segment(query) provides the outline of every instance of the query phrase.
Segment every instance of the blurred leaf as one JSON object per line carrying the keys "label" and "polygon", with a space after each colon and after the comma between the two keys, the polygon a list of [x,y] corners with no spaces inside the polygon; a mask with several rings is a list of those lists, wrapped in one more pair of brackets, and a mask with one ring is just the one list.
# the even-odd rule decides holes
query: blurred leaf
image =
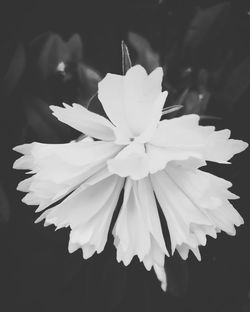
{"label": "blurred leaf", "polygon": [[75,34],[71,36],[67,43],[67,45],[69,49],[71,56],[72,61],[73,61],[76,63],[80,62],[82,60],[83,50],[82,42],[81,38],[79,34]]}
{"label": "blurred leaf", "polygon": [[108,119],[108,118],[99,99],[98,100],[98,96],[97,94],[93,96],[90,100],[87,107],[90,111],[100,115]]}
{"label": "blurred leaf", "polygon": [[41,142],[52,143],[60,143],[65,142],[65,140],[69,139],[71,130],[70,127],[60,122],[53,116],[48,103],[43,100],[39,98],[34,97],[30,97],[25,100],[28,104],[26,107],[26,115],[28,126],[36,136]]}
{"label": "blurred leaf", "polygon": [[87,104],[90,99],[93,95],[97,93],[98,87],[98,83],[101,79],[101,77],[99,73],[95,70],[89,66],[85,64],[80,64],[77,69],[80,82],[80,97],[79,101],[82,105],[87,106]]}
{"label": "blurred leaf", "polygon": [[230,7],[230,2],[223,2],[210,7],[204,9],[198,8],[187,30],[186,36],[184,40],[184,49],[189,49],[187,50],[195,49],[206,39],[206,35],[207,35],[213,27],[217,33],[218,31],[218,23],[222,23],[227,15]]}
{"label": "blurred leaf", "polygon": [[240,98],[247,90],[250,86],[250,58],[248,58],[243,61],[227,76],[226,81],[224,86],[218,94],[217,96],[218,98],[218,102],[222,102],[223,105],[226,110],[232,111],[234,106]]}
{"label": "blurred leaf", "polygon": [[201,93],[198,93],[198,92],[194,90],[189,92],[188,93],[185,97],[183,103],[184,109],[184,113],[187,114],[204,114],[207,108],[207,104],[209,100],[210,96],[210,94],[209,92],[205,90]]}
{"label": "blurred leaf", "polygon": [[[167,104],[166,109],[168,108],[175,107],[179,107],[183,109],[183,103],[185,98],[189,91],[189,89],[184,89],[184,90],[179,96],[174,94],[177,91],[172,91],[167,98]],[[171,112],[171,116],[172,118],[177,116],[179,112],[179,109]]]}
{"label": "blurred leaf", "polygon": [[137,56],[137,58],[136,63],[137,63],[143,66],[147,71],[149,73],[155,69],[156,67],[160,66],[160,57],[158,53],[154,51],[153,50],[150,44],[147,39],[143,38],[141,35],[131,32],[128,35],[128,40],[131,46],[135,49]]}
{"label": "blurred leaf", "polygon": [[55,34],[50,34],[43,47],[39,57],[37,66],[43,78],[46,79],[51,73],[55,72],[59,63],[65,63],[70,59],[70,55],[69,50],[66,44],[59,35]]}
{"label": "blurred leaf", "polygon": [[122,72],[124,76],[128,70],[132,67],[132,63],[130,57],[128,48],[124,41],[123,40],[121,44],[122,54]]}
{"label": "blurred leaf", "polygon": [[199,92],[203,92],[206,88],[208,81],[208,73],[206,69],[205,68],[201,68],[198,73],[197,82],[197,88]]}
{"label": "blurred leaf", "polygon": [[25,56],[25,52],[24,47],[20,44],[16,49],[12,58],[9,64],[9,65],[8,69],[3,78],[3,85],[5,94],[9,95],[14,88],[15,88],[23,74],[25,69],[25,61],[26,63]]}
{"label": "blurred leaf", "polygon": [[2,185],[0,181],[0,223],[5,223],[9,220],[10,212],[9,202],[6,195],[5,190],[4,190]]}

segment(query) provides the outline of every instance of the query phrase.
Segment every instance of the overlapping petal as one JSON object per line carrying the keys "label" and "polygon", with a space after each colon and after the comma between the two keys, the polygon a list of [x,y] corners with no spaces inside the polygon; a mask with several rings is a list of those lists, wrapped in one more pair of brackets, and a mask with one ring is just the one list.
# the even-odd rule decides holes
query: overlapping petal
{"label": "overlapping petal", "polygon": [[61,121],[91,137],[100,140],[86,139],[65,144],[44,144],[38,143],[26,144],[16,147],[16,151],[23,154],[14,164],[14,168],[29,170],[30,177],[19,183],[18,190],[28,193],[22,201],[30,205],[39,205],[37,212],[51,206],[41,214],[37,221],[45,220],[45,225],[54,224],[57,228],[70,227],[69,252],[81,248],[85,259],[102,251],[106,243],[112,217],[121,192],[124,186],[123,203],[113,229],[114,242],[117,249],[117,259],[127,266],[136,255],[148,271],[153,267],[163,289],[166,290],[167,280],[164,266],[165,256],[169,256],[163,236],[156,203],[156,198],[168,224],[172,254],[176,249],[183,259],[187,259],[190,249],[200,261],[199,245],[206,245],[207,235],[215,238],[219,232],[223,231],[231,235],[235,235],[235,226],[242,225],[243,219],[228,200],[239,198],[228,190],[231,186],[230,182],[200,170],[208,161],[227,163],[236,154],[244,150],[248,146],[244,141],[230,139],[230,130],[215,131],[214,127],[208,126],[204,127],[199,125],[199,117],[195,115],[188,115],[168,120],[160,121],[163,106],[167,95],[166,91],[162,92],[162,68],[157,68],[149,76],[141,66],[134,66],[123,76],[108,74],[99,84],[98,96],[109,119],[91,112],[77,104],[51,107],[55,116]]}
{"label": "overlapping petal", "polygon": [[116,136],[115,137],[114,126],[105,118],[88,110],[82,106],[78,104],[74,104],[71,106],[64,103],[64,107],[50,106],[51,110],[52,110],[55,117],[62,122],[67,124],[73,128],[89,136],[106,141],[114,141]]}
{"label": "overlapping petal", "polygon": [[164,266],[164,259],[165,255],[169,255],[166,248],[162,232],[156,204],[150,180],[146,178],[138,181],[127,179],[125,186],[124,198],[122,207],[113,230],[113,234],[115,238],[115,243],[117,250],[117,261],[123,261],[124,265],[128,265],[134,256],[137,256],[144,264],[149,271],[155,263],[159,266]]}
{"label": "overlapping petal", "polygon": [[[151,146],[156,147],[155,150],[158,149],[158,156],[166,159],[166,165],[169,158],[166,156],[174,151],[178,160],[186,154],[186,159],[192,157],[222,163],[226,163],[236,154],[241,152],[247,148],[248,144],[240,140],[229,139],[230,135],[230,131],[228,130],[215,131],[215,128],[211,126],[199,126],[199,116],[191,114],[168,120],[161,121],[158,126],[153,137],[149,142]],[[179,159],[177,153],[179,155]]]}
{"label": "overlapping petal", "polygon": [[157,116],[158,120],[155,122],[158,122],[161,116],[161,112],[166,98],[166,93],[162,96],[161,81],[162,83],[163,72],[161,68],[157,68],[148,76],[144,68],[139,65],[137,65],[128,70],[125,76],[109,74],[99,83],[98,90],[98,96],[107,115],[114,124],[123,131],[129,137],[135,137],[140,135],[152,122],[152,115]]}
{"label": "overlapping petal", "polygon": [[152,184],[156,195],[167,222],[171,239],[172,253],[176,248],[185,260],[188,255],[188,251],[192,250],[199,260],[200,257],[198,246],[206,244],[206,235],[216,237],[216,232],[224,231],[234,236],[235,230],[234,226],[238,226],[242,224],[243,220],[227,199],[235,199],[238,197],[228,190],[232,183],[200,170],[194,170],[183,167],[177,163],[168,165],[166,169],[151,176]]}
{"label": "overlapping petal", "polygon": [[70,226],[71,230],[69,244],[69,251],[72,252],[81,247],[83,253],[83,257],[86,259],[93,255],[94,252],[100,253],[103,249],[106,243],[111,221],[121,190],[123,186],[124,180],[116,175],[111,175],[105,168],[88,179],[76,190],[72,193],[61,203],[47,210],[39,217],[38,221],[45,219],[45,225],[53,224],[58,228]]}
{"label": "overlapping petal", "polygon": [[14,163],[14,168],[19,169],[29,169],[33,176],[19,183],[18,189],[28,193],[23,200],[26,204],[33,205],[39,205],[38,212],[65,196],[91,176],[102,168],[106,166],[106,161],[118,153],[121,147],[111,142],[97,141],[89,141],[83,140],[79,142],[72,142],[65,144],[47,144],[35,143],[22,145],[15,148],[16,151],[25,154]]}

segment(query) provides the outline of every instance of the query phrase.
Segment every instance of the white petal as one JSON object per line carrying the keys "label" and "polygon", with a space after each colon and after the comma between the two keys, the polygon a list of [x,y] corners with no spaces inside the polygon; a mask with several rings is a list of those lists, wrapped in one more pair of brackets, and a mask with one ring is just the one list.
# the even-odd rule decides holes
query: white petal
{"label": "white petal", "polygon": [[124,97],[123,99],[124,91],[124,76],[117,75],[113,74],[107,74],[103,80],[98,84],[98,97],[101,102],[105,112],[114,125],[118,127],[124,134],[127,138],[132,137],[132,134],[128,127],[125,112]]}
{"label": "white petal", "polygon": [[144,220],[143,212],[140,205],[137,192],[135,188],[136,183],[129,179],[127,179],[125,186],[123,204],[115,225],[113,231],[114,236],[117,250],[117,261],[123,261],[125,265],[129,264],[133,256],[137,255],[141,262],[150,249],[150,234]]}
{"label": "white petal", "polygon": [[153,129],[160,119],[163,106],[166,98],[167,92],[162,93],[161,90],[162,89],[161,85],[163,74],[162,68],[157,68],[148,76],[144,68],[139,65],[136,65],[128,70],[125,76],[123,76],[108,74],[99,84],[99,88],[98,95],[106,113],[110,119],[128,138],[137,136],[143,133],[148,127]]}
{"label": "white petal", "polygon": [[117,250],[117,261],[123,261],[125,265],[128,265],[133,257],[137,255],[144,264],[147,270],[150,270],[153,265],[156,264],[161,266],[164,265],[164,260],[165,254],[169,255],[165,245],[157,208],[151,184],[148,178],[146,178],[136,182],[129,179],[127,181],[125,187],[124,199],[122,207],[113,230],[113,234],[115,238],[115,243]]}
{"label": "white petal", "polygon": [[139,143],[133,142],[122,150],[116,157],[108,161],[108,167],[111,172],[117,174],[122,177],[130,177],[131,179],[138,180],[143,178],[147,176],[149,172],[148,162],[148,158],[145,151],[144,145]]}
{"label": "white petal", "polygon": [[191,114],[169,120],[165,120],[160,122],[156,130],[154,135],[150,141],[151,144],[163,149],[164,148],[166,152],[173,149],[188,153],[193,157],[221,163],[226,163],[233,155],[242,151],[249,145],[242,141],[229,139],[230,131],[228,130],[215,131],[214,127],[208,126],[198,126],[199,116]]}
{"label": "white petal", "polygon": [[[25,197],[24,201],[28,204],[40,204],[38,212],[66,195],[73,190],[100,169],[106,166],[106,162],[109,158],[114,156],[122,147],[110,142],[94,141],[84,141],[74,142],[63,144],[42,144],[38,143],[26,144],[15,148],[15,150],[25,154],[22,158],[22,168],[30,169],[31,173],[35,173],[30,180],[23,182],[19,185],[19,189],[26,192],[30,192],[29,196]],[[17,168],[18,166],[18,159],[17,162]]]}
{"label": "white petal", "polygon": [[85,108],[78,104],[73,104],[73,106],[68,105],[64,105],[64,107],[50,106],[54,114],[60,121],[65,123],[77,130],[91,137],[103,140],[110,141],[114,141],[115,139],[114,126],[105,118],[99,115],[89,111]]}
{"label": "white petal", "polygon": [[99,175],[99,179],[95,179],[95,184],[90,183],[88,187],[79,192],[77,190],[70,195],[60,204],[46,211],[39,219],[40,222],[43,216],[48,224],[55,224],[58,228],[63,227],[70,226],[71,230],[69,246],[69,250],[73,251],[77,248],[82,248],[84,258],[90,257],[95,251],[100,252],[102,251],[106,243],[108,233],[113,213],[117,203],[124,182],[122,178],[112,175],[108,177],[104,177],[104,175]]}
{"label": "white petal", "polygon": [[240,226],[244,221],[238,213],[229,202],[228,199],[235,199],[235,195],[227,190],[231,187],[231,183],[225,180],[205,172],[198,170],[194,170],[191,162],[191,169],[188,169],[187,162],[185,166],[178,165],[178,162],[172,162],[167,165],[166,169],[151,176],[152,184],[157,198],[165,216],[168,226],[171,240],[172,252],[176,248],[183,259],[187,259],[189,248],[200,261],[200,254],[197,246],[206,244],[206,235],[216,238],[217,232],[224,231],[231,235],[235,235],[235,230],[234,226]]}
{"label": "white petal", "polygon": [[158,118],[157,123],[160,119],[161,115],[166,96],[158,100],[161,95],[161,86],[163,75],[162,68],[157,68],[148,76],[144,68],[138,65],[133,67],[126,73],[124,85],[124,100],[126,108],[126,114],[129,126],[133,134],[136,136],[140,135],[149,125],[151,122],[153,117],[157,116]]}
{"label": "white petal", "polygon": [[202,161],[202,154],[196,151],[197,150],[190,149],[171,147],[165,147],[157,146],[150,144],[146,144],[146,148],[149,165],[148,165],[150,174],[151,173],[156,173],[156,172],[164,169],[169,162],[178,160],[181,161],[185,161],[191,158],[195,158],[195,156],[198,160]]}
{"label": "white petal", "polygon": [[155,263],[154,268],[155,272],[158,279],[161,283],[161,287],[163,291],[166,291],[167,289],[167,279],[166,272],[164,266],[160,266],[156,264]]}
{"label": "white petal", "polygon": [[[148,113],[147,120],[145,121],[145,125],[144,129],[138,137],[136,137],[136,141],[141,143],[145,143],[150,141],[154,135],[156,129],[160,119],[161,119],[162,114],[162,110],[167,97],[168,93],[169,92],[165,91],[161,93],[160,94],[156,100],[154,101],[150,111]],[[145,115],[145,111],[144,110],[141,114],[141,118]]]}
{"label": "white petal", "polygon": [[230,235],[235,235],[236,231],[234,226],[239,226],[243,224],[244,223],[243,219],[235,209],[229,202],[224,202],[221,206],[216,209],[211,210],[207,210],[208,215],[214,223],[216,228],[225,232]]}
{"label": "white petal", "polygon": [[164,120],[160,122],[157,128],[154,136],[150,142],[151,143],[157,146],[165,147],[186,148],[191,148],[195,149],[200,148],[204,146],[205,139],[211,134],[215,127],[203,127],[198,125],[199,119],[198,115],[191,114],[168,120]]}
{"label": "white petal", "polygon": [[248,147],[248,145],[245,141],[229,139],[230,135],[230,130],[224,129],[226,130],[222,130],[214,132],[208,139],[205,149],[204,154],[205,159],[216,162],[223,163],[227,163],[234,155],[243,151]]}
{"label": "white petal", "polygon": [[160,204],[162,210],[165,216],[167,222],[171,240],[172,252],[173,253],[177,245],[181,245],[185,242],[191,246],[197,246],[197,239],[193,236],[190,235],[190,224],[193,223],[205,225],[214,225],[207,217],[190,199],[187,195],[170,177],[166,172],[159,172],[151,176],[152,184],[157,198]]}
{"label": "white petal", "polygon": [[151,233],[153,237],[161,249],[168,257],[170,255],[169,254],[166,248],[161,228],[161,224],[159,218],[157,207],[155,199],[151,182],[149,178],[145,178],[139,181],[138,182],[138,198],[141,206],[143,210],[144,218],[149,230]]}

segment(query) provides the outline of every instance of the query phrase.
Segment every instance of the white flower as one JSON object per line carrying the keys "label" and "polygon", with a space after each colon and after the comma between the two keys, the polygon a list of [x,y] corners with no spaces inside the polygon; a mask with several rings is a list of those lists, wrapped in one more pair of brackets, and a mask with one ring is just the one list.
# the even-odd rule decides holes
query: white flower
{"label": "white flower", "polygon": [[64,104],[64,108],[52,106],[53,114],[62,122],[97,140],[88,138],[65,144],[50,144],[32,143],[19,146],[14,149],[24,155],[15,162],[14,169],[29,169],[33,175],[19,184],[17,189],[28,193],[22,200],[29,205],[38,205],[37,212],[46,209],[37,221],[45,219],[45,225],[54,224],[57,228],[70,227],[69,252],[81,248],[85,259],[100,252],[104,249],[113,214],[122,189],[124,188],[123,203],[113,230],[114,242],[117,249],[117,260],[127,265],[136,254],[148,271],[153,267],[162,284],[162,288],[166,290],[166,278],[164,268],[165,256],[169,256],[169,252],[166,248],[157,208],[156,198],[167,221],[171,242],[171,253],[177,250],[183,259],[187,258],[190,249],[200,260],[199,245],[206,245],[206,234],[215,238],[218,232],[223,231],[231,235],[235,234],[235,226],[241,225],[244,221],[228,200],[238,198],[227,189],[231,186],[230,182],[200,170],[206,164],[206,160],[226,164],[233,155],[242,151],[248,146],[246,142],[230,139],[230,130],[215,131],[213,126],[199,126],[199,117],[195,115],[188,115],[173,119],[160,121],[167,92],[162,92],[161,84],[163,75],[162,68],[155,69],[149,76],[141,66],[133,66],[124,76],[109,74],[99,83],[98,95],[105,111],[110,120],[91,112],[76,103],[71,106]]}

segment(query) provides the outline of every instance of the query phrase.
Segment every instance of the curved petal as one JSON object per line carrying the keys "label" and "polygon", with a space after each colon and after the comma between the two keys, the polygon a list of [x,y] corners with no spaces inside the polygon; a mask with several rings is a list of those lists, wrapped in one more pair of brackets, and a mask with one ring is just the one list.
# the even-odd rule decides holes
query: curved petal
{"label": "curved petal", "polygon": [[62,122],[67,124],[73,128],[91,137],[107,141],[115,141],[114,127],[107,119],[99,115],[89,111],[81,105],[77,104],[70,105],[64,104],[64,107],[50,106],[51,110],[52,110],[55,117]]}
{"label": "curved petal", "polygon": [[176,161],[186,161],[191,158],[195,158],[199,160],[202,160],[202,154],[197,151],[192,149],[171,147],[164,147],[156,146],[151,144],[147,144],[146,146],[147,154],[149,165],[149,172],[152,174],[156,173],[156,172],[164,169],[169,162]]}
{"label": "curved petal", "polygon": [[172,253],[173,253],[177,245],[180,245],[185,242],[189,245],[193,246],[197,246],[198,243],[195,237],[191,236],[189,228],[191,223],[195,223],[205,225],[213,225],[213,223],[207,218],[206,214],[202,212],[178,186],[169,176],[166,172],[162,171],[155,174],[151,176],[152,184],[157,198],[160,204],[162,210],[165,216],[168,226],[171,239]]}
{"label": "curved petal", "polygon": [[139,65],[133,67],[126,73],[124,81],[124,99],[126,110],[126,114],[129,126],[134,136],[140,135],[148,126],[151,121],[152,115],[157,105],[160,113],[158,121],[159,121],[161,116],[162,110],[165,100],[160,102],[161,106],[155,104],[156,100],[158,99],[161,94],[162,87],[161,86],[163,75],[162,68],[156,68],[149,76],[143,67]]}
{"label": "curved petal", "polygon": [[172,252],[177,249],[183,259],[187,258],[189,249],[193,251],[197,258],[200,259],[198,245],[206,245],[206,235],[216,237],[216,233],[222,230],[231,235],[235,235],[235,230],[234,226],[239,226],[243,221],[241,217],[228,201],[228,199],[234,199],[238,198],[227,189],[231,187],[231,183],[208,173],[197,170],[189,169],[180,165],[172,163],[167,165],[166,169],[151,176],[152,184],[157,198],[165,216],[168,226],[171,238]]}
{"label": "curved petal", "polygon": [[30,205],[40,205],[38,211],[43,209],[65,196],[97,171],[106,166],[106,161],[118,153],[121,147],[110,142],[94,141],[89,141],[84,140],[77,142],[73,142],[65,144],[44,144],[38,143],[26,144],[16,147],[15,150],[25,155],[18,159],[14,164],[14,168],[19,169],[29,169],[34,174],[32,177],[21,182],[18,187],[21,191],[28,192],[23,201]]}
{"label": "curved petal", "polygon": [[[153,104],[153,108],[152,106],[150,113],[149,111],[150,117],[148,115],[148,118],[145,123],[146,124],[143,131],[142,132],[135,140],[138,142],[142,143],[146,143],[150,141],[154,135],[156,129],[160,119],[161,119],[163,106],[164,106],[168,93],[167,91],[163,91],[158,97]],[[146,113],[143,111],[141,115],[143,116]]]}
{"label": "curved petal", "polygon": [[98,97],[102,104],[104,110],[107,115],[113,124],[119,128],[121,132],[123,132],[126,137],[132,137],[132,134],[129,129],[127,123],[125,112],[124,97],[123,99],[124,91],[124,76],[117,75],[113,74],[107,74],[102,81],[98,82]]}
{"label": "curved petal", "polygon": [[166,97],[167,93],[161,93],[162,88],[161,85],[163,76],[163,72],[161,68],[156,68],[149,76],[141,65],[136,65],[128,70],[125,76],[107,74],[105,78],[99,83],[99,87],[98,96],[103,106],[106,113],[110,119],[128,138],[138,136],[149,127],[152,128],[151,121],[157,119],[156,124],[160,119],[162,110]]}
{"label": "curved petal", "polygon": [[94,252],[100,253],[103,250],[107,240],[107,237],[111,221],[124,181],[125,180],[115,175],[100,174],[92,180],[93,181],[79,191],[77,190],[70,195],[62,202],[58,205],[45,211],[39,218],[38,222],[45,218],[46,225],[53,224],[58,228],[70,226],[71,229],[69,245],[69,251],[72,252],[79,248],[82,248],[83,256],[86,259],[93,255]]}
{"label": "curved petal", "polygon": [[156,275],[158,279],[161,283],[161,287],[163,291],[166,291],[167,289],[167,278],[165,268],[164,266],[160,266],[156,264],[154,266],[154,270]]}
{"label": "curved petal", "polygon": [[117,250],[117,260],[122,261],[125,265],[129,264],[133,257],[137,255],[144,264],[147,270],[150,270],[153,264],[164,265],[164,260],[165,254],[169,255],[166,249],[164,239],[162,234],[160,222],[152,188],[149,179],[147,178],[135,182],[128,178],[125,186],[124,199],[122,207],[113,230],[113,234],[115,238],[115,243]]}
{"label": "curved petal", "polygon": [[199,116],[191,114],[169,120],[161,121],[158,126],[153,137],[150,141],[151,145],[157,146],[160,151],[161,148],[163,153],[168,151],[168,149],[174,149],[177,151],[190,153],[190,157],[195,157],[211,161],[222,163],[226,163],[233,155],[242,151],[247,148],[248,144],[242,141],[229,139],[230,135],[230,131],[228,130],[215,131],[215,128],[211,126],[199,126]]}
{"label": "curved petal", "polygon": [[161,147],[190,148],[192,147],[194,149],[203,147],[205,141],[208,137],[214,130],[214,127],[203,127],[198,124],[199,120],[199,116],[194,114],[190,114],[168,120],[164,120],[160,122],[153,137],[150,142],[152,144]]}
{"label": "curved petal", "polygon": [[129,177],[134,180],[138,180],[143,178],[149,174],[148,165],[148,159],[143,144],[138,144],[140,143],[133,142],[118,153],[117,156],[112,159],[108,160],[108,168],[112,173],[117,174],[122,177]]}
{"label": "curved petal", "polygon": [[214,132],[208,139],[205,146],[204,153],[204,158],[210,161],[212,161],[220,163],[227,163],[234,155],[243,151],[248,147],[247,143],[241,140],[239,140],[229,139],[230,135],[230,130],[226,129]]}

